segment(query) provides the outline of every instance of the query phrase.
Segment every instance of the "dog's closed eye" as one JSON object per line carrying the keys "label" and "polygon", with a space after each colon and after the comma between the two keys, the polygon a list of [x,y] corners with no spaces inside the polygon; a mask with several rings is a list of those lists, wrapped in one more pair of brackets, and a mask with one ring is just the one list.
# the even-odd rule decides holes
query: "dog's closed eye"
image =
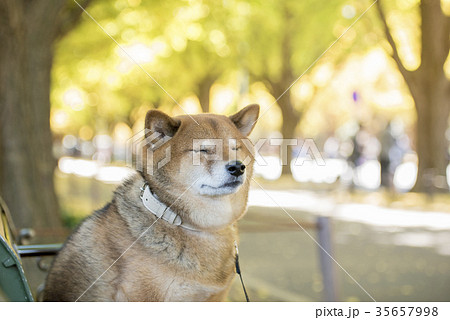
{"label": "dog's closed eye", "polygon": [[200,149],[198,150],[192,149],[187,150],[190,152],[197,153],[211,154],[215,151],[214,150],[210,149]]}

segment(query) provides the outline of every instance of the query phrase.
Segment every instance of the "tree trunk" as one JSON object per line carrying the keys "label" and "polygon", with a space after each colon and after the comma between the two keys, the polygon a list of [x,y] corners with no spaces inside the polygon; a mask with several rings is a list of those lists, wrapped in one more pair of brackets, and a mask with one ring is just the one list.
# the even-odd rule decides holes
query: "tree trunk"
{"label": "tree trunk", "polygon": [[302,113],[296,110],[291,100],[290,90],[284,91],[292,84],[285,81],[275,82],[270,81],[269,77],[266,77],[266,85],[272,96],[277,99],[276,103],[277,103],[281,112],[282,120],[280,130],[283,140],[280,149],[280,159],[282,166],[282,175],[291,175],[292,171],[290,165],[292,158],[292,144],[289,143],[288,139],[295,139],[295,132],[298,124],[301,118]]}
{"label": "tree trunk", "polygon": [[0,193],[9,207],[15,223],[18,228],[31,227],[39,229],[57,228],[61,226],[59,208],[54,188],[53,175],[56,163],[52,153],[52,136],[49,123],[50,113],[50,100],[49,100],[53,47],[56,38],[72,27],[79,16],[81,9],[71,2],[63,1],[42,0],[33,2],[16,0],[3,0],[0,5],[0,78],[0,110],[1,114],[0,139]]}
{"label": "tree trunk", "polygon": [[283,28],[281,54],[282,62],[280,78],[275,82],[271,81],[272,93],[276,99],[281,111],[282,119],[281,133],[284,139],[281,151],[281,160],[283,165],[282,170],[282,175],[291,175],[292,173],[290,165],[292,154],[292,147],[286,139],[295,139],[295,130],[300,120],[301,114],[295,109],[291,99],[290,87],[294,83],[295,79],[291,63],[292,55],[294,54],[292,46],[292,35],[298,26],[291,11],[289,9],[286,2],[283,7],[285,24]]}
{"label": "tree trunk", "polygon": [[295,131],[300,119],[300,113],[296,111],[292,102],[290,92],[289,90],[283,95],[284,90],[291,84],[283,83],[277,84],[272,84],[272,94],[276,97],[280,97],[277,102],[280,107],[280,109],[282,116],[281,132],[283,139],[283,143],[281,147],[281,151],[280,155],[282,164],[282,175],[291,175],[292,171],[291,170],[290,163],[292,156],[292,147],[286,139],[295,139]]}
{"label": "tree trunk", "polygon": [[415,101],[417,113],[418,114],[416,128],[416,148],[419,159],[418,174],[417,180],[414,191],[431,193],[448,190],[448,186],[446,180],[446,170],[448,163],[448,142],[445,136],[446,131],[448,127],[448,122],[450,106],[450,95],[449,84],[443,73],[441,76],[436,79],[424,81],[422,89],[415,92]]}
{"label": "tree trunk", "polygon": [[417,113],[416,136],[416,149],[419,161],[417,181],[413,191],[433,193],[432,192],[448,190],[448,186],[445,179],[448,162],[448,144],[445,134],[448,127],[448,121],[450,109],[450,82],[444,71],[444,65],[449,53],[450,45],[450,18],[443,13],[440,0],[422,0],[420,5],[421,25],[421,65],[416,71],[409,71],[405,68],[399,56],[398,49],[386,20],[380,1],[377,2],[377,6],[387,39],[392,49],[392,55],[407,85],[414,100]]}
{"label": "tree trunk", "polygon": [[[420,8],[422,20],[422,31],[421,40],[422,44],[421,57],[421,65],[416,72],[415,83],[411,87],[413,91],[412,94],[415,99],[417,114],[417,151],[419,159],[418,176],[414,191],[431,192],[449,190],[446,181],[446,168],[448,164],[448,144],[445,134],[448,127],[448,120],[450,108],[450,82],[446,77],[444,70],[444,64],[449,53],[450,35],[450,18],[444,15],[441,7],[440,0],[422,0]],[[420,85],[416,86],[417,80]]]}
{"label": "tree trunk", "polygon": [[212,77],[205,77],[198,85],[198,97],[201,108],[203,113],[208,113],[211,111],[210,108],[210,90],[216,79]]}

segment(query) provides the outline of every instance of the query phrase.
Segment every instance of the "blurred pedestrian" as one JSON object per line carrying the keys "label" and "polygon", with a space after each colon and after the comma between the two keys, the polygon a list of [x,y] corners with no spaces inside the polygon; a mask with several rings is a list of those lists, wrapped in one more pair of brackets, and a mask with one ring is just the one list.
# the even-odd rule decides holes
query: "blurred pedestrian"
{"label": "blurred pedestrian", "polygon": [[381,168],[381,186],[385,187],[389,189],[392,187],[393,177],[394,170],[391,165],[391,158],[392,150],[396,144],[396,140],[392,133],[391,127],[391,123],[389,122],[385,129],[382,132],[380,138],[381,147],[381,151],[379,156],[379,160]]}

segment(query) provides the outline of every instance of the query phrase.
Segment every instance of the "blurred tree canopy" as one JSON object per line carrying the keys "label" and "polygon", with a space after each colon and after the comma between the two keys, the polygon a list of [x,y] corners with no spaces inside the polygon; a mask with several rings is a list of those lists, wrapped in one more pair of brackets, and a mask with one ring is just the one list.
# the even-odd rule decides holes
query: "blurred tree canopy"
{"label": "blurred tree canopy", "polygon": [[[236,58],[231,49],[235,47],[232,32],[228,30],[227,19],[231,14],[232,8],[222,10],[221,6],[209,6],[199,1],[188,2],[184,1],[128,1],[116,1],[114,5],[107,1],[95,1],[89,11],[109,35],[118,40],[121,49],[88,17],[83,18],[83,23],[69,36],[59,43],[57,54],[58,60],[54,71],[55,85],[52,94],[54,105],[58,106],[64,99],[64,93],[73,86],[78,91],[73,93],[79,96],[79,105],[74,108],[69,105],[61,109],[76,121],[68,126],[75,130],[86,124],[93,126],[107,126],[96,130],[107,130],[119,120],[131,125],[137,120],[136,110],[144,105],[146,110],[150,107],[161,108],[169,111],[186,97],[197,96],[202,110],[191,110],[191,112],[210,111],[210,91],[213,84],[221,77],[227,76],[227,71],[235,69]],[[93,123],[95,114],[101,114],[105,123]],[[140,65],[145,71],[139,68],[136,63]],[[131,58],[124,51],[130,54]]]}
{"label": "blurred tree canopy", "polygon": [[[253,81],[261,81],[276,100],[277,105],[281,111],[282,119],[280,130],[283,138],[289,139],[295,137],[296,128],[307,108],[307,103],[301,104],[291,96],[291,88],[315,61],[319,57],[323,54],[336,37],[333,33],[333,28],[344,21],[340,9],[344,1],[323,2],[311,1],[266,1],[249,8],[251,12],[242,31],[243,36],[242,43],[245,49],[242,59],[243,68],[249,72]],[[281,149],[286,152],[282,154],[283,163],[287,163],[291,152],[288,144]],[[283,168],[283,174],[290,174],[290,166],[286,164]]]}
{"label": "blurred tree canopy", "polygon": [[[133,1],[117,0],[113,6],[107,1],[96,1],[90,8],[89,12],[107,32],[118,41],[123,49],[130,54],[133,61],[94,23],[87,16],[73,33],[59,43],[54,74],[55,86],[52,95],[56,107],[66,91],[78,81],[72,95],[79,96],[80,104],[62,110],[67,115],[58,117],[74,120],[63,128],[71,127],[75,130],[86,124],[98,130],[109,130],[118,121],[123,121],[131,126],[142,113],[137,111],[141,107],[159,107],[169,111],[179,101],[191,96],[197,99],[200,109],[194,111],[211,112],[211,88],[217,83],[232,84],[238,93],[230,100],[230,107],[236,109],[249,89],[250,83],[262,82],[267,90],[275,99],[279,98],[275,105],[280,109],[282,122],[278,125],[283,137],[294,137],[297,125],[306,109],[306,103],[296,103],[288,89],[295,81],[336,38],[334,30],[337,26],[342,28],[348,24],[348,19],[343,18],[340,9],[345,1],[335,1],[331,3],[312,1],[240,1],[230,0],[221,2],[196,0],[163,2],[159,1]],[[158,84],[133,63],[140,64]],[[101,124],[96,118],[94,114],[102,114]],[[290,170],[290,166],[284,166],[287,174]]]}
{"label": "blurred tree canopy", "polygon": [[[277,130],[286,138],[296,138],[300,131],[332,134],[337,127],[353,117],[356,121],[378,114],[385,116],[389,111],[376,100],[377,93],[359,81],[359,69],[348,74],[347,69],[368,52],[368,73],[373,74],[370,85],[379,90],[392,91],[385,100],[399,94],[402,98],[385,104],[411,114],[412,100],[405,90],[409,89],[417,110],[417,149],[419,157],[419,185],[435,176],[444,176],[447,163],[447,141],[444,137],[447,128],[450,98],[448,68],[449,34],[449,0],[413,0],[379,1],[367,14],[352,29],[346,30],[374,2],[351,0],[321,1],[233,0],[214,1],[198,0],[96,0],[79,2],[84,7],[88,6],[89,17],[71,0],[60,0],[54,6],[43,0],[28,6],[24,1],[2,1],[0,36],[4,45],[1,51],[1,74],[2,134],[0,142],[2,163],[0,172],[1,190],[13,212],[22,212],[24,225],[40,223],[50,226],[59,224],[58,219],[30,218],[37,204],[42,215],[58,211],[52,179],[55,163],[51,155],[51,133],[48,119],[55,137],[72,134],[88,140],[98,133],[113,133],[119,124],[130,133],[141,129],[145,112],[150,108],[159,108],[169,113],[196,112],[232,112],[250,102],[260,103],[262,107],[261,125],[266,130]],[[383,57],[377,50],[385,36],[392,49],[392,56],[407,86],[399,85],[395,75],[380,72]],[[368,92],[372,95],[362,103],[353,101],[352,94],[364,95]],[[283,166],[284,173],[289,173],[289,166]],[[387,63],[384,69],[393,69]]]}

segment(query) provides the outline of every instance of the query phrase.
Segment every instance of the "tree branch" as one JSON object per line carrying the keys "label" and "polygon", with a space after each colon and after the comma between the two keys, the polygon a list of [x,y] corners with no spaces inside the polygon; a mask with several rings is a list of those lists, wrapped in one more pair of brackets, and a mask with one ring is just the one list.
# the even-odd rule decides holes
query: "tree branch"
{"label": "tree branch", "polygon": [[412,72],[407,70],[404,65],[399,55],[397,46],[393,38],[392,33],[387,23],[386,16],[383,9],[381,4],[381,0],[378,0],[376,4],[377,9],[382,22],[386,38],[392,49],[392,57],[397,65],[399,70],[405,79],[408,85],[411,85],[414,80],[413,75],[415,74]]}

